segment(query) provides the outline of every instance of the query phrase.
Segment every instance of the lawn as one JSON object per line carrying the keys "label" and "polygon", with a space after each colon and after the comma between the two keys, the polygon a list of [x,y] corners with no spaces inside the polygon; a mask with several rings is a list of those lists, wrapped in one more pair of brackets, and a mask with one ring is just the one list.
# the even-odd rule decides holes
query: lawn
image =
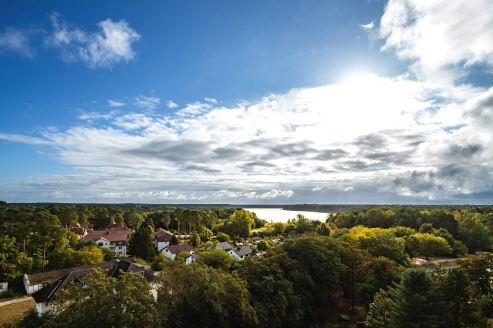
{"label": "lawn", "polygon": [[16,323],[22,319],[26,311],[32,308],[35,308],[36,304],[33,300],[29,300],[23,302],[15,303],[3,306],[0,306],[0,325],[6,322],[11,322]]}

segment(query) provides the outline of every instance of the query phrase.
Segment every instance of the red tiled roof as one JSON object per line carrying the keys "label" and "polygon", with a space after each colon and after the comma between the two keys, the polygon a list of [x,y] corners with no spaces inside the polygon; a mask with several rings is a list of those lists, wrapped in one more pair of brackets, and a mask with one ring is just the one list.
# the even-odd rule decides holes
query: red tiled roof
{"label": "red tiled roof", "polygon": [[155,237],[153,238],[159,242],[170,242],[172,238],[173,234],[167,231],[163,230],[161,231],[155,232],[154,236]]}

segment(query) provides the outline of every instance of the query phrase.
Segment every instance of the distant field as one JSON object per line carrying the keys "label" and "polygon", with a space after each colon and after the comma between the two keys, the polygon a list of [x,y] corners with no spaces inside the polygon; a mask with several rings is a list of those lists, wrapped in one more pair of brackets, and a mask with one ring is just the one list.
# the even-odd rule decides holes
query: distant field
{"label": "distant field", "polygon": [[33,300],[26,301],[2,306],[0,306],[0,325],[6,322],[11,322],[16,323],[22,319],[26,311],[32,308],[35,308],[36,304]]}

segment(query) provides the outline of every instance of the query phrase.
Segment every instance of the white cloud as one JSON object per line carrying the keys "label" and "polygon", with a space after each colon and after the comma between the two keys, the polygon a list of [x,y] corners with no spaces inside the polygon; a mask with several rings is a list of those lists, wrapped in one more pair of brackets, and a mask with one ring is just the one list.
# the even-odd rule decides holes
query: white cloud
{"label": "white cloud", "polygon": [[50,17],[54,31],[51,35],[46,38],[46,44],[60,49],[61,51],[63,60],[67,62],[83,61],[92,68],[101,67],[111,67],[115,64],[123,61],[126,62],[133,60],[136,54],[132,47],[133,43],[140,39],[140,35],[124,20],[117,22],[107,19],[98,23],[100,31],[91,33],[85,31],[75,26],[70,26],[64,21],[63,21],[58,13],[53,13]]}
{"label": "white cloud", "polygon": [[167,107],[171,109],[179,107],[178,106],[178,104],[177,104],[170,100],[171,101],[169,101],[166,103]]}
{"label": "white cloud", "polygon": [[398,58],[416,60],[413,69],[420,77],[430,79],[449,78],[454,79],[468,73],[464,69],[474,64],[481,63],[493,65],[493,5],[492,0],[457,0],[452,2],[445,0],[422,1],[418,0],[389,0],[380,24],[380,37],[386,39],[382,50],[395,50]]}
{"label": "white cloud", "polygon": [[35,52],[31,48],[29,42],[29,32],[23,31],[16,29],[10,28],[6,28],[5,32],[0,33],[0,53],[7,51],[10,52],[14,52],[18,53],[23,56],[28,57],[33,57]]}
{"label": "white cloud", "polygon": [[121,102],[119,102],[111,100],[107,100],[108,102],[108,106],[113,107],[118,107],[125,106],[125,103]]}
{"label": "white cloud", "polygon": [[372,29],[374,26],[374,21],[371,22],[363,25],[364,24],[359,25],[360,29],[361,27],[362,29],[367,31]]}
{"label": "white cloud", "polygon": [[104,114],[96,112],[91,112],[87,113],[81,110],[78,110],[82,113],[76,118],[83,120],[90,121],[96,120],[103,119],[107,120],[113,118],[117,113],[117,111],[112,111],[108,113]]}
{"label": "white cloud", "polygon": [[137,107],[144,108],[151,110],[156,108],[156,107],[160,102],[160,98],[154,97],[146,97],[141,95],[137,97],[135,97],[135,104]]}
{"label": "white cloud", "polygon": [[204,98],[205,101],[216,104],[218,103],[216,99],[212,98]]}
{"label": "white cloud", "polygon": [[280,190],[272,189],[271,191],[263,193],[263,194],[259,196],[259,198],[264,199],[269,199],[281,197],[285,197],[289,198],[289,197],[293,196],[294,192],[291,190]]}
{"label": "white cloud", "polygon": [[[178,201],[276,202],[280,200],[294,202],[325,201],[332,196],[361,202],[364,194],[371,200],[380,193],[394,195],[397,203],[410,199],[454,199],[455,195],[473,195],[493,190],[493,184],[483,181],[485,176],[493,176],[493,151],[490,146],[493,141],[493,90],[410,80],[408,76],[401,76],[393,79],[369,75],[342,83],[312,88],[294,89],[285,94],[270,95],[256,102],[243,102],[231,107],[215,107],[206,103],[194,103],[173,114],[164,115],[151,112],[139,114],[109,113],[83,113],[78,117],[88,121],[65,130],[40,130],[38,137],[0,133],[1,139],[46,147],[63,163],[79,167],[77,174],[63,177],[44,177],[7,186],[0,186],[0,195],[15,194],[43,195],[56,190],[82,200],[118,199],[122,201],[172,199]],[[100,118],[109,120],[104,126],[89,122]],[[466,174],[466,164],[472,169]]]}

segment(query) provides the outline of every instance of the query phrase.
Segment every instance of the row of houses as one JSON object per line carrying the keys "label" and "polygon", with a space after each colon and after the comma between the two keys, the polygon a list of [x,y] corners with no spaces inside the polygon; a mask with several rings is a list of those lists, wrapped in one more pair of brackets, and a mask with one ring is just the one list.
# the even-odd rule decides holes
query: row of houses
{"label": "row of houses", "polygon": [[[59,290],[63,289],[72,282],[83,284],[83,278],[94,269],[100,268],[106,270],[108,275],[117,279],[120,271],[141,274],[152,284],[155,274],[151,271],[143,269],[145,267],[128,259],[126,260],[117,260],[75,268],[60,270],[28,275],[24,273],[23,280],[26,293],[31,295],[36,303],[36,308],[39,315],[45,313],[51,309],[50,303],[54,298]],[[93,230],[91,225],[86,229],[79,226],[72,228],[72,232],[76,233],[80,238],[86,241],[92,240],[99,246],[108,247],[114,249],[115,255],[126,256],[126,244],[133,230],[126,227],[122,227],[111,224],[104,230]],[[171,261],[175,260],[177,254],[181,252],[187,252],[191,255],[186,258],[186,263],[190,264],[196,261],[199,256],[189,244],[170,245],[173,234],[168,231],[163,230],[155,232],[154,237],[154,245],[156,249],[167,257]],[[217,245],[218,248],[223,250],[233,257],[238,260],[242,260],[249,256],[253,255],[252,249],[248,246],[241,245],[233,246],[226,242],[222,242]]]}
{"label": "row of houses", "polygon": [[[187,264],[195,262],[198,255],[193,252],[193,248],[187,244],[174,245],[170,245],[173,234],[170,232],[165,230],[161,230],[154,233],[154,246],[158,251],[166,256],[169,260],[173,261],[178,253],[184,251],[188,252],[192,255],[185,260]],[[233,257],[238,260],[242,260],[249,256],[253,255],[252,247],[240,244],[234,247],[226,242],[222,242],[217,245],[218,248],[223,250]]]}
{"label": "row of houses", "polygon": [[155,298],[157,298],[157,293],[153,284],[155,276],[153,272],[145,269],[143,265],[136,263],[131,260],[114,260],[97,264],[85,266],[69,269],[59,270],[42,273],[28,275],[24,274],[24,283],[27,293],[31,295],[36,303],[36,309],[39,315],[51,310],[51,302],[59,291],[66,287],[73,282],[84,285],[83,278],[94,269],[104,269],[109,277],[118,278],[120,271],[125,272],[129,272],[142,275],[154,287],[153,292]]}

